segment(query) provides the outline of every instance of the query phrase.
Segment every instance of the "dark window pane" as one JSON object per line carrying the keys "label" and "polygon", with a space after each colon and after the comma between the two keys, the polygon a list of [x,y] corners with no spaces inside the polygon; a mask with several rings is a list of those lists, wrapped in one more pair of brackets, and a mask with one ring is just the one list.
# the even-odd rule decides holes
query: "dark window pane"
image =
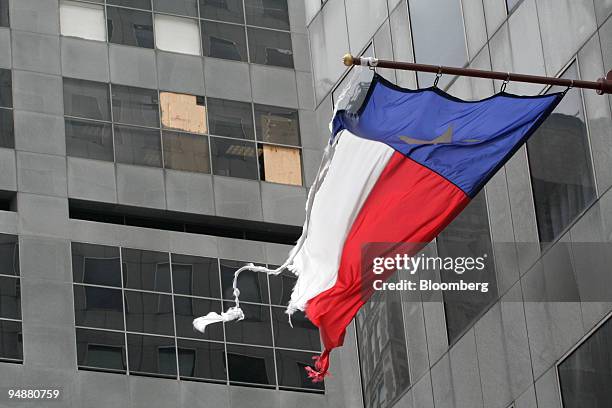
{"label": "dark window pane", "polygon": [[276,349],[276,355],[278,379],[280,387],[294,387],[318,390],[324,390],[324,382],[313,383],[307,374],[305,368],[313,365],[312,353],[308,353]]}
{"label": "dark window pane", "polygon": [[[240,321],[233,322],[225,326],[226,337],[226,341],[236,343],[250,344],[272,346],[272,338],[270,316],[270,306],[246,304],[242,303],[240,305],[245,315],[245,319]],[[234,306],[234,302],[224,302],[224,309],[226,310],[230,307]]]}
{"label": "dark window pane", "polygon": [[155,129],[149,129],[118,125],[114,125],[114,133],[115,154],[116,162],[120,163],[149,166],[158,167],[162,167],[162,157],[161,148],[160,131]]}
{"label": "dark window pane", "polygon": [[[288,271],[284,271],[279,275],[270,275],[269,279],[270,291],[270,300],[273,305],[287,305],[290,300],[292,291],[297,280],[297,276]],[[269,268],[274,269],[278,266],[269,266]]]}
{"label": "dark window pane", "polygon": [[[269,303],[267,276],[265,273],[258,273],[249,271],[245,271],[240,274],[237,285],[240,290],[240,301],[260,303]],[[220,260],[220,264],[223,295],[223,299],[233,300],[233,281],[235,271],[246,264],[246,262],[229,260]]]}
{"label": "dark window pane", "polygon": [[0,147],[10,148],[14,148],[14,134],[13,115],[13,111],[9,109],[4,109],[0,108]]}
{"label": "dark window pane", "polygon": [[210,173],[210,162],[208,137],[202,135],[163,131],[163,143],[165,168],[171,169],[205,173]]}
{"label": "dark window pane", "polygon": [[121,287],[121,270],[119,254],[119,249],[116,247],[79,243],[72,242],[72,265],[74,282],[108,286]]}
{"label": "dark window pane", "polygon": [[242,0],[200,0],[200,14],[201,18],[240,23],[244,23],[244,16]]}
{"label": "dark window pane", "polygon": [[153,6],[155,11],[187,16],[198,17],[198,11],[197,0],[153,0]]}
{"label": "dark window pane", "polygon": [[8,359],[23,360],[23,350],[22,327],[20,322],[6,321],[0,321],[0,358]]}
{"label": "dark window pane", "polygon": [[[581,91],[580,89],[574,89],[569,91],[561,102],[528,142],[528,153],[540,242],[545,243],[553,241],[595,198],[595,191]],[[568,69],[562,78],[578,78],[575,62]],[[552,93],[560,90],[556,88],[551,88]]]}
{"label": "dark window pane", "polygon": [[66,147],[67,153],[70,156],[109,161],[114,161],[112,129],[110,123],[95,122],[77,119],[65,118]]}
{"label": "dark window pane", "polygon": [[211,98],[208,99],[210,134],[245,139],[254,139],[254,132],[252,106],[250,103]]}
{"label": "dark window pane", "polygon": [[255,155],[255,143],[243,142],[235,140],[216,138],[211,138],[211,150],[213,169],[213,174],[224,176],[237,177],[256,180],[258,177],[257,163]]}
{"label": "dark window pane", "polygon": [[208,21],[202,21],[202,41],[204,56],[212,57],[231,60],[243,61],[247,62],[247,51],[245,30],[243,26],[220,23]]}
{"label": "dark window pane", "polygon": [[245,0],[246,18],[247,24],[264,27],[286,30],[290,29],[288,9],[287,0]]}
{"label": "dark window pane", "polygon": [[107,7],[108,42],[113,43],[154,49],[152,13],[148,12],[125,9],[114,7]]}
{"label": "dark window pane", "polygon": [[75,322],[77,326],[82,326],[122,330],[124,330],[122,297],[121,290],[86,286],[74,285],[74,292]]}
{"label": "dark window pane", "polygon": [[599,328],[567,358],[558,366],[560,386],[564,408],[581,408],[587,406],[591,408],[606,408],[612,406],[612,365],[612,318]]}
{"label": "dark window pane", "polygon": [[299,119],[297,110],[286,108],[264,105],[255,105],[255,112],[257,135],[258,140],[265,142],[282,144],[300,146]]}
{"label": "dark window pane", "polygon": [[19,276],[19,253],[18,240],[16,236],[10,235],[0,234],[0,274],[7,275],[12,275]]}
{"label": "dark window pane", "polygon": [[217,258],[210,258],[172,254],[172,267],[173,285],[174,293],[179,294],[208,297],[216,298],[220,298],[219,269]]}
{"label": "dark window pane", "polygon": [[217,343],[183,340],[178,339],[179,366],[179,371],[181,379],[199,379],[226,380],[226,366],[224,345],[221,343]]}
{"label": "dark window pane", "polygon": [[272,311],[274,331],[275,346],[280,347],[297,349],[318,351],[321,349],[319,332],[316,326],[311,323],[301,311],[296,311],[291,317],[293,327],[289,326],[288,316],[285,312],[285,308],[273,307]]}
{"label": "dark window pane", "polygon": [[240,382],[276,385],[273,349],[233,345],[227,344],[227,356],[230,382]]}
{"label": "dark window pane", "polygon": [[144,9],[149,10],[151,9],[151,5],[150,0],[107,0],[107,3],[110,4],[123,6]]}
{"label": "dark window pane", "polygon": [[128,334],[127,338],[130,372],[172,377],[176,376],[176,348],[174,338],[136,335]]}
{"label": "dark window pane", "polygon": [[211,312],[221,313],[221,302],[219,301],[180,296],[175,296],[174,300],[176,320],[176,333],[178,337],[184,337],[205,340],[216,340],[223,341],[223,325],[219,324],[212,324],[206,327],[205,333],[196,332],[193,328],[192,324],[194,319],[205,315]]}
{"label": "dark window pane", "polygon": [[104,369],[117,370],[125,372],[126,368],[125,343],[125,337],[123,333],[112,332],[83,329],[76,329],[77,355],[78,367],[100,368]]}
{"label": "dark window pane", "polygon": [[302,165],[300,149],[296,148],[264,144],[258,144],[258,151],[260,174],[260,179],[265,181],[282,184],[302,186]]}
{"label": "dark window pane", "polygon": [[109,88],[108,84],[104,83],[67,78],[63,78],[64,110],[66,115],[106,121],[111,121],[110,106]]}
{"label": "dark window pane", "polygon": [[7,277],[0,277],[0,318],[21,319],[20,288],[20,282],[19,278]]}
{"label": "dark window pane", "polygon": [[294,68],[291,37],[290,33],[254,28],[248,27],[249,46],[250,62],[259,64],[283,67],[290,68]]}
{"label": "dark window pane", "polygon": [[0,26],[3,27],[9,27],[10,25],[9,12],[9,0],[0,0]]}
{"label": "dark window pane", "polygon": [[168,253],[122,248],[123,274],[125,288],[138,289],[162,292],[171,292],[169,257]]}
{"label": "dark window pane", "polygon": [[144,332],[153,334],[170,335],[174,335],[174,329],[172,299],[171,295],[165,295],[131,291],[125,291],[125,303],[126,325],[128,331]]}
{"label": "dark window pane", "polygon": [[[363,386],[364,400],[366,408],[385,407],[391,407],[397,399],[410,385],[410,380],[406,340],[404,331],[402,309],[400,293],[396,291],[386,291],[384,292],[376,292],[372,297],[362,308],[356,318],[360,364]],[[397,274],[388,279],[397,282]]]}
{"label": "dark window pane", "polygon": [[153,127],[160,127],[159,116],[159,107],[158,94],[156,90],[126,86],[112,85],[112,96],[113,118],[114,122]]}
{"label": "dark window pane", "polygon": [[11,70],[7,69],[0,69],[0,107],[9,107],[9,108],[13,106],[12,99],[12,83]]}
{"label": "dark window pane", "polygon": [[[458,282],[462,279],[468,282],[488,282],[488,292],[484,293],[477,291],[447,291],[443,292],[449,343],[452,343],[460,337],[487,308],[497,297],[496,273],[493,262],[485,262],[485,268],[481,270],[474,270],[462,275],[458,274],[453,271],[440,271],[441,282],[451,283]],[[484,192],[480,192],[463,211],[439,236],[437,240],[439,256],[443,258],[448,257],[455,259],[459,257],[481,257],[485,254],[492,260],[491,256],[492,252],[486,203]]]}

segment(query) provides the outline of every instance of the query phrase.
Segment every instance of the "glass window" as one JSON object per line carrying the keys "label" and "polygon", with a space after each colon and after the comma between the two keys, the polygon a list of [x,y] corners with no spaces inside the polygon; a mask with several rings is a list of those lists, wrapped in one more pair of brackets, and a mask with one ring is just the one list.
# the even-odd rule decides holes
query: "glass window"
{"label": "glass window", "polygon": [[279,387],[285,387],[300,388],[324,391],[324,382],[313,383],[307,374],[305,368],[313,365],[312,353],[308,353],[276,349],[276,358]]}
{"label": "glass window", "polygon": [[244,139],[254,139],[253,115],[252,106],[250,103],[234,101],[212,98],[208,98],[208,109],[210,128],[210,133],[214,135],[225,136]]}
{"label": "glass window", "polygon": [[22,326],[20,322],[8,321],[0,320],[0,359],[23,360],[23,349],[22,330]]}
{"label": "glass window", "polygon": [[[240,321],[235,321],[230,324],[225,325],[226,342],[249,344],[268,346],[272,346],[272,336],[270,310],[270,306],[266,305],[257,305],[241,303],[240,305],[245,315],[245,319]],[[224,311],[230,307],[234,306],[234,302],[224,302]]]}
{"label": "glass window", "polygon": [[[401,301],[399,292],[395,291],[376,292],[359,312],[356,319],[357,326],[359,354],[361,358],[361,371],[365,406],[369,408],[378,407],[390,407],[410,385],[406,340],[404,331]],[[391,277],[388,281],[397,281],[397,273]]]}
{"label": "glass window", "polygon": [[158,94],[156,90],[125,86],[112,85],[112,97],[113,119],[116,122],[128,124],[156,127],[160,126],[159,115],[159,107]]}
{"label": "glass window", "polygon": [[109,4],[129,7],[142,9],[149,10],[151,9],[151,0],[107,0],[107,4]]}
{"label": "glass window", "polygon": [[244,23],[244,16],[242,0],[200,0],[200,14],[201,18],[224,21],[238,23]]}
{"label": "glass window", "polygon": [[227,344],[227,356],[230,382],[240,382],[244,383],[276,385],[275,375],[274,356],[272,348],[251,347]]}
{"label": "glass window", "polygon": [[114,160],[113,144],[112,127],[110,123],[96,122],[71,118],[65,118],[65,125],[66,148],[68,156],[80,157],[84,158],[110,161]]}
{"label": "glass window", "polygon": [[220,298],[220,290],[219,269],[217,258],[210,258],[172,254],[172,266],[173,288],[175,294],[189,295],[216,298]]}
{"label": "glass window", "polygon": [[602,408],[612,406],[612,389],[610,385],[612,381],[612,319],[609,319],[600,327],[583,343],[558,366],[560,386],[564,408],[579,408],[583,407]]}
{"label": "glass window", "polygon": [[123,333],[82,329],[76,329],[77,357],[77,363],[80,368],[93,368],[114,370],[126,372],[125,338]]}
{"label": "glass window", "polygon": [[64,110],[66,115],[106,121],[111,121],[109,90],[108,84],[104,83],[68,78],[63,78],[64,106]]}
{"label": "glass window", "polygon": [[61,35],[68,36],[83,38],[89,40],[106,41],[106,27],[104,13],[104,6],[84,3],[79,3],[71,1],[62,1],[60,4],[60,17]]}
{"label": "glass window", "polygon": [[197,0],[153,0],[153,7],[155,11],[187,16],[198,17],[198,11]]}
{"label": "glass window", "polygon": [[150,129],[127,126],[115,125],[114,130],[115,158],[118,163],[140,165],[158,167],[162,167],[162,157],[161,148],[160,131],[156,129]]}
{"label": "glass window", "polygon": [[247,53],[245,30],[244,26],[220,23],[208,21],[202,21],[202,44],[204,56],[232,60],[248,62]]}
{"label": "glass window", "polygon": [[[271,303],[274,305],[281,305],[283,306],[288,304],[290,300],[292,291],[297,280],[297,276],[288,271],[284,271],[279,275],[270,275],[269,278],[270,293]],[[278,266],[269,266],[270,269],[274,269]]]}
{"label": "glass window", "polygon": [[158,49],[162,50],[194,55],[200,55],[200,43],[199,28],[197,20],[179,17],[155,14],[155,40]]}
{"label": "glass window", "polygon": [[164,335],[174,335],[174,329],[172,297],[168,295],[131,291],[125,291],[125,307],[126,329],[129,331],[141,332]]}
{"label": "glass window", "polygon": [[119,249],[116,247],[79,243],[72,243],[72,260],[73,276],[74,282],[81,283],[108,286],[121,287],[121,269],[119,253]]}
{"label": "glass window", "polygon": [[10,235],[0,234],[0,275],[6,275],[19,276],[19,255],[18,240],[16,236]]}
{"label": "glass window", "polygon": [[178,341],[179,366],[179,371],[181,379],[197,379],[218,380],[225,381],[227,377],[226,369],[225,350],[223,343],[217,343],[198,341],[183,340],[179,339]]}
{"label": "glass window", "polygon": [[124,329],[122,298],[121,290],[88,286],[74,285],[74,292],[75,322],[77,326],[82,326],[111,329],[120,330]]}
{"label": "glass window", "polygon": [[12,97],[12,74],[11,70],[7,69],[0,69],[0,107],[10,108],[13,106]]}
{"label": "glass window", "polygon": [[248,27],[248,35],[250,62],[259,64],[283,67],[290,68],[294,68],[291,35],[287,32],[283,32],[256,28]]}
{"label": "glass window", "polygon": [[206,134],[208,131],[206,120],[206,105],[204,97],[166,92],[160,92],[161,121],[164,128],[192,133]]}
{"label": "glass window", "polygon": [[288,316],[285,312],[285,308],[272,307],[273,328],[274,332],[275,346],[296,349],[319,351],[321,348],[318,328],[312,324],[301,311],[296,311],[291,317],[293,327],[289,326]]}
{"label": "glass window", "polygon": [[[581,89],[571,89],[553,112],[529,140],[527,146],[540,242],[544,243],[551,242],[595,199],[595,188],[582,100]],[[575,61],[561,78],[578,78]],[[556,92],[563,89],[553,88],[548,92]]]}
{"label": "glass window", "polygon": [[171,292],[171,286],[169,262],[169,257],[168,253],[122,248],[123,273],[124,285],[125,288],[145,290],[161,292]]}
{"label": "glass window", "polygon": [[10,148],[14,148],[14,132],[13,111],[9,109],[0,108],[0,147]]}
{"label": "glass window", "polygon": [[258,179],[257,163],[255,155],[255,144],[236,140],[216,138],[214,136],[211,140],[211,151],[213,170],[213,174],[224,176],[237,177],[256,180]]}
{"label": "glass window", "polygon": [[205,333],[196,332],[193,328],[192,324],[194,319],[205,315],[211,312],[221,313],[221,301],[204,299],[182,296],[174,296],[174,303],[176,318],[176,333],[177,337],[181,337],[192,338],[202,340],[216,340],[223,341],[223,325],[219,324],[210,325],[206,328]]}
{"label": "glass window", "polygon": [[[269,304],[267,274],[258,272],[248,272],[240,274],[238,281],[238,286],[241,290],[240,301]],[[246,264],[246,262],[222,259],[220,262],[221,277],[223,294],[223,299],[233,300],[233,281],[235,271]]]}
{"label": "glass window", "polygon": [[205,173],[210,173],[210,161],[208,140],[207,136],[174,132],[162,131],[165,168],[170,169],[181,170]]}
{"label": "glass window", "polygon": [[299,121],[298,111],[293,109],[287,108],[255,104],[255,112],[257,135],[257,139],[264,142],[298,146],[300,145]]}
{"label": "glass window", "polygon": [[302,171],[300,150],[296,148],[292,148],[280,146],[258,144],[258,149],[260,172],[260,176],[262,180],[270,182],[301,186],[302,184]]}
{"label": "glass window", "polygon": [[0,0],[0,27],[9,27],[10,25],[9,12],[9,0]]}
{"label": "glass window", "polygon": [[167,377],[175,377],[177,369],[176,347],[174,338],[128,334],[127,339],[129,361],[130,373],[152,374]]}
{"label": "glass window", "polygon": [[119,44],[149,48],[154,48],[152,13],[113,7],[107,7],[107,15],[108,37],[109,42]]}
{"label": "glass window", "polygon": [[19,278],[2,276],[0,279],[0,318],[21,319],[20,296],[20,282]]}
{"label": "glass window", "polygon": [[245,0],[246,19],[247,24],[252,25],[277,29],[286,30],[290,29],[287,0]]}
{"label": "glass window", "polygon": [[496,274],[492,256],[492,246],[490,236],[487,210],[484,192],[480,192],[449,226],[444,229],[437,239],[438,253],[439,257],[451,257],[455,259],[459,257],[480,257],[486,254],[489,262],[485,262],[485,267],[482,271],[474,270],[467,274],[460,275],[452,271],[441,271],[440,276],[442,281],[447,283],[458,282],[462,279],[468,282],[488,282],[488,292],[445,291],[443,295],[444,299],[448,339],[451,344],[460,337],[475,321],[497,297],[497,291]]}

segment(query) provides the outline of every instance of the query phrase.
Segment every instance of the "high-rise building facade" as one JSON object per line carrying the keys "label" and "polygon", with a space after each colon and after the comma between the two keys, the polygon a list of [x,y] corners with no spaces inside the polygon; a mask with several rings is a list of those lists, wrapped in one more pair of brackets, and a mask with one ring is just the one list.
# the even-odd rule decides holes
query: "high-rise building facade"
{"label": "high-rise building facade", "polygon": [[[460,216],[425,250],[431,256],[494,255],[483,274],[491,286],[486,296],[457,295],[450,292],[429,294],[379,292],[359,313],[344,348],[337,352],[343,361],[360,361],[358,379],[344,373],[344,395],[359,395],[349,404],[371,408],[402,407],[419,408],[547,408],[602,407],[611,405],[612,306],[611,275],[605,259],[611,231],[612,175],[609,158],[612,151],[611,99],[586,90],[570,89],[562,102],[529,142],[497,173]],[[365,69],[355,75],[337,61],[345,52],[384,59],[590,80],[597,80],[612,68],[612,2],[603,0],[556,1],[552,0],[326,0],[306,0],[306,19],[310,42],[317,117],[322,127],[336,102],[354,112],[361,104],[373,72]],[[467,102],[486,98],[503,89],[500,81],[443,75],[437,87]],[[379,68],[377,73],[400,86],[413,89],[433,86],[435,75]],[[532,95],[564,89],[509,82],[504,89],[509,93]],[[339,97],[348,83],[353,84],[346,98]]]}

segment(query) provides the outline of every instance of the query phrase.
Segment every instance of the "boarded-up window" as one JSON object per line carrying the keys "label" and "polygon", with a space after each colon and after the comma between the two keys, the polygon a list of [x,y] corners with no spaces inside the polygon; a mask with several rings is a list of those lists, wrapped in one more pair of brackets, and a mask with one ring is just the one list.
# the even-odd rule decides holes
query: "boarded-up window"
{"label": "boarded-up window", "polygon": [[208,132],[206,120],[206,108],[204,98],[196,96],[166,92],[161,92],[160,96],[162,119],[162,125],[164,128],[184,131],[194,133],[204,134]]}
{"label": "boarded-up window", "polygon": [[301,162],[301,158],[299,149],[279,146],[267,145],[259,145],[259,153],[261,174],[261,178],[265,181],[292,185],[302,185]]}

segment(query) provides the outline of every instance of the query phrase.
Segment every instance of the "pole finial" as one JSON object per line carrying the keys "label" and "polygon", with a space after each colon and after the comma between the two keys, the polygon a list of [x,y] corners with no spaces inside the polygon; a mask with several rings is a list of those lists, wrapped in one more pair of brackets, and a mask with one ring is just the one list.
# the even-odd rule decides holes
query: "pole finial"
{"label": "pole finial", "polygon": [[353,54],[348,53],[343,56],[343,62],[345,66],[349,67],[353,65],[354,63],[354,59],[352,55]]}

